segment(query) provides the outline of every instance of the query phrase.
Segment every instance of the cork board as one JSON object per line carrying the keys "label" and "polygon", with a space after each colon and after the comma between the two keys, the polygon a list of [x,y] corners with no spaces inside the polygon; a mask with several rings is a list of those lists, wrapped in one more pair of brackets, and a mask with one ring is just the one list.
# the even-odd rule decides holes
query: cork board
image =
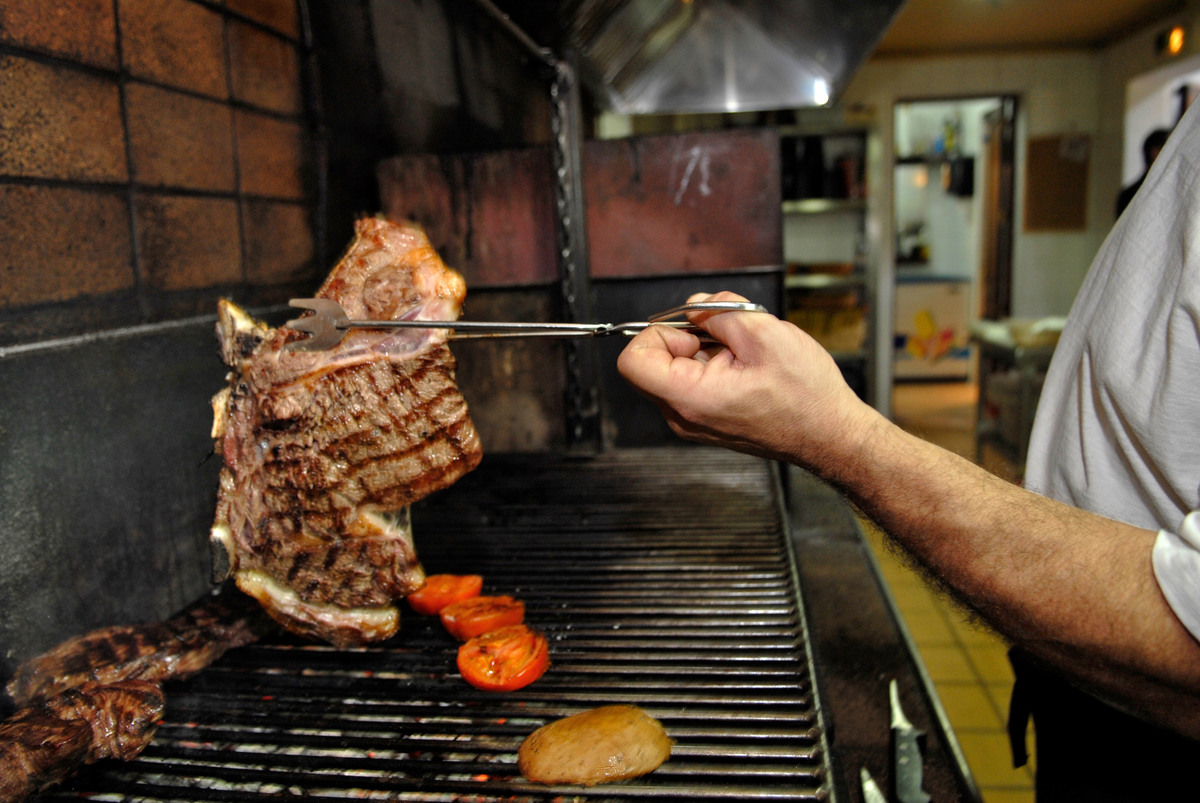
{"label": "cork board", "polygon": [[1090,159],[1090,139],[1087,135],[1070,134],[1035,137],[1029,138],[1027,150],[1024,228],[1027,232],[1050,231],[1077,231],[1086,229],[1087,188]]}

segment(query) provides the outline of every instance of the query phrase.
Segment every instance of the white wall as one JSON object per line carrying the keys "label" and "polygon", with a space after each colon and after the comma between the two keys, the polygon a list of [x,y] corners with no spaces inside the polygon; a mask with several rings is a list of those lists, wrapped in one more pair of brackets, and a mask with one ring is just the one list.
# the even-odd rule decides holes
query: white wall
{"label": "white wall", "polygon": [[[840,101],[849,108],[861,103],[876,109],[884,160],[872,183],[874,196],[885,199],[891,197],[891,177],[885,166],[892,156],[892,108],[897,101],[994,95],[1018,95],[1016,218],[1013,257],[1014,290],[1013,315],[1022,317],[1061,314],[1068,309],[1081,280],[1111,221],[1111,198],[1103,202],[1090,180],[1087,228],[1081,232],[1033,233],[1024,231],[1024,180],[1025,144],[1030,136],[1061,133],[1081,133],[1097,137],[1099,82],[1098,56],[1081,52],[909,60],[893,59],[868,61],[849,86]],[[880,229],[891,230],[890,204],[880,204]],[[881,269],[889,270],[886,256]]]}
{"label": "white wall", "polygon": [[[1089,180],[1088,227],[1084,231],[1064,233],[1030,233],[1023,230],[1025,144],[1029,136],[1063,133],[1097,134],[1100,85],[1098,56],[1083,51],[1047,54],[1015,54],[928,59],[876,59],[866,62],[838,101],[846,108],[864,107],[873,110],[878,126],[878,157],[869,164],[873,222],[869,230],[878,236],[871,246],[878,259],[879,298],[890,298],[894,287],[892,199],[893,120],[891,111],[896,102],[906,100],[1014,95],[1018,97],[1016,158],[1017,180],[1015,204],[1016,222],[1013,249],[1013,316],[1028,317],[1063,314],[1070,306],[1081,280],[1111,222],[1112,197],[1102,200],[1095,187],[1100,183]],[[890,305],[880,304],[875,330],[877,354],[890,355],[893,324]],[[877,360],[876,387],[891,387],[891,366],[889,358]]]}
{"label": "white wall", "polygon": [[1123,164],[1122,183],[1129,184],[1141,175],[1145,167],[1142,143],[1147,135],[1157,128],[1170,129],[1177,121],[1181,110],[1176,91],[1187,86],[1193,94],[1200,85],[1200,56],[1195,56],[1132,79],[1126,88],[1125,97]]}

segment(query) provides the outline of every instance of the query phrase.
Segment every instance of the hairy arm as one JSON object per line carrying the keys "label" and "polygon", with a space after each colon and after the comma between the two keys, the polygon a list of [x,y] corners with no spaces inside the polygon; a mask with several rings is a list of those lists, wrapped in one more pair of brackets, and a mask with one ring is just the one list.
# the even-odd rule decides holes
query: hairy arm
{"label": "hairy arm", "polygon": [[619,358],[618,368],[633,385],[657,403],[674,431],[683,437],[802,465],[841,490],[908,552],[1003,635],[1070,679],[1123,709],[1200,738],[1200,645],[1177,620],[1160,592],[1150,563],[1155,532],[1116,522],[1042,497],[998,478],[970,462],[901,430],[856,397],[827,353],[796,327],[765,314],[724,312],[696,319],[727,347],[704,351],[695,336],[658,326],[633,339]]}

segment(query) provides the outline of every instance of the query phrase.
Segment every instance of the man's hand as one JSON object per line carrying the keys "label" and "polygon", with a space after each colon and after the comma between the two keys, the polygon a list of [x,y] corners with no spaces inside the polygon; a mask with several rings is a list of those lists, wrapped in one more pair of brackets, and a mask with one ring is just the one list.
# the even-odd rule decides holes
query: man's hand
{"label": "man's hand", "polygon": [[[835,452],[850,448],[873,412],[848,388],[831,356],[800,329],[771,315],[757,312],[690,312],[690,320],[710,334],[720,345],[706,345],[692,333],[664,326],[649,327],[630,342],[619,357],[618,370],[633,386],[656,403],[674,432],[684,438],[777,459],[804,464],[832,458]],[[693,295],[688,301],[745,301],[741,296],[724,292],[713,295]]]}
{"label": "man's hand", "polygon": [[[763,312],[704,312],[691,318],[720,343],[706,348],[697,336],[664,326],[651,327],[632,340],[619,357],[618,369],[629,382],[657,403],[674,431],[682,437],[801,465],[837,487],[968,606],[986,618],[1005,637],[1098,696],[1139,715],[1200,740],[1200,646],[1172,613],[1153,579],[1150,555],[1156,533],[1106,519],[1037,495],[1005,481],[962,458],[900,429],[855,396],[830,356],[798,328]],[[688,300],[745,300],[728,292]]]}

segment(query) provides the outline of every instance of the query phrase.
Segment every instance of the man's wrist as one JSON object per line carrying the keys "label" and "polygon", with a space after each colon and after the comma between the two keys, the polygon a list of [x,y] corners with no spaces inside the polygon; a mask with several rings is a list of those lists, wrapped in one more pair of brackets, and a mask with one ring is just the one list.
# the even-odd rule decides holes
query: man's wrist
{"label": "man's wrist", "polygon": [[858,407],[844,410],[844,414],[824,424],[825,436],[820,442],[806,441],[802,446],[799,462],[811,471],[832,484],[847,489],[857,488],[880,467],[882,453],[891,448],[889,444],[896,435],[905,433],[872,408],[860,402]]}

